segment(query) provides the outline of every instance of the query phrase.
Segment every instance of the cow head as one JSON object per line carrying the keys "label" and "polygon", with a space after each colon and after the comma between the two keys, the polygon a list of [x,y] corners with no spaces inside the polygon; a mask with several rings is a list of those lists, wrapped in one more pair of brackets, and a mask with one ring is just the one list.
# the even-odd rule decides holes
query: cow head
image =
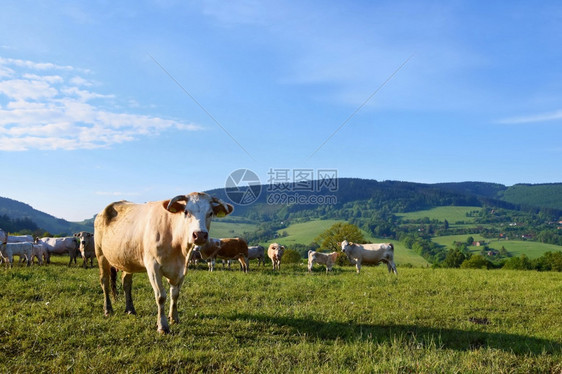
{"label": "cow head", "polygon": [[345,241],[341,242],[341,246],[342,252],[346,253],[347,255],[347,252],[349,249],[353,244],[353,243],[347,241],[347,240],[343,240]]}
{"label": "cow head", "polygon": [[165,203],[165,207],[170,213],[177,214],[183,214],[183,218],[187,226],[188,242],[197,245],[203,245],[207,243],[209,237],[208,234],[210,227],[211,221],[213,217],[223,217],[231,213],[234,209],[232,205],[228,204],[217,198],[204,193],[199,193],[195,192],[188,195],[181,195],[177,196]]}

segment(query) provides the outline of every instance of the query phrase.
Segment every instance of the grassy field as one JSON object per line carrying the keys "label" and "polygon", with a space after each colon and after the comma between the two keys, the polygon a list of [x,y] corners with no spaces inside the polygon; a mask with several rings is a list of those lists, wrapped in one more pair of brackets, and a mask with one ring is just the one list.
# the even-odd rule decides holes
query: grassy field
{"label": "grassy field", "polygon": [[171,326],[171,334],[162,337],[156,333],[156,307],[152,290],[145,274],[135,275],[133,294],[138,315],[123,315],[124,301],[122,296],[113,304],[117,314],[104,318],[97,269],[66,268],[66,258],[57,258],[51,266],[0,270],[0,372],[12,373],[63,372],[120,372],[139,373],[152,372],[335,373],[399,372],[408,373],[462,372],[487,373],[558,373],[562,371],[562,325],[559,320],[562,307],[562,273],[493,270],[425,269],[399,269],[398,277],[389,275],[384,267],[364,267],[360,276],[351,268],[337,267],[329,276],[319,267],[309,275],[303,266],[284,266],[280,273],[264,268],[244,274],[238,271],[189,271],[179,300],[180,324]]}
{"label": "grassy field", "polygon": [[212,222],[210,233],[210,237],[217,238],[243,237],[243,232],[252,232],[256,230],[256,225],[251,224],[247,223],[227,222],[217,220]]}
{"label": "grassy field", "polygon": [[[321,233],[329,228],[335,223],[346,221],[330,220],[316,220],[302,223],[292,224],[283,230],[279,230],[279,233],[286,231],[288,236],[280,238],[276,241],[290,248],[291,244],[299,243],[308,245]],[[428,262],[424,258],[402,245],[399,241],[393,240],[392,242],[395,248],[395,263],[398,265],[410,264],[417,267],[427,266]],[[362,230],[367,241],[372,242],[388,242],[389,239],[371,237],[366,231]],[[263,243],[268,245],[270,243]]]}
{"label": "grassy field", "polygon": [[427,217],[431,220],[436,219],[443,222],[445,218],[451,225],[459,221],[463,221],[466,223],[474,222],[474,218],[465,216],[467,213],[473,211],[479,211],[483,208],[479,207],[448,206],[441,206],[443,207],[438,207],[427,210],[396,214],[396,216],[402,217],[405,219],[409,219],[413,220],[420,219]]}
{"label": "grassy field", "polygon": [[[522,253],[532,259],[537,258],[548,252],[562,251],[562,247],[560,246],[531,241],[509,240],[486,239],[477,234],[471,235],[456,235],[435,237],[431,240],[439,244],[444,245],[448,248],[452,247],[454,242],[465,242],[469,236],[473,237],[475,241],[485,241],[490,248],[493,249],[499,250],[503,247],[513,256],[520,256]],[[481,247],[471,247],[471,249],[476,252],[481,251]]]}

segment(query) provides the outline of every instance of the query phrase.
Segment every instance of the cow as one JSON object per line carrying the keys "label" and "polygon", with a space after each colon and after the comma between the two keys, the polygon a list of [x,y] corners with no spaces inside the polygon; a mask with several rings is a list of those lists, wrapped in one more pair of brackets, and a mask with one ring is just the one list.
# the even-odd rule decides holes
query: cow
{"label": "cow", "polygon": [[74,237],[62,237],[58,238],[50,237],[44,237],[39,239],[39,244],[43,244],[44,247],[47,253],[47,263],[50,263],[50,258],[52,254],[61,255],[69,253],[70,258],[68,266],[71,266],[72,262],[76,263],[76,258],[78,254],[78,249],[79,247],[77,239]]}
{"label": "cow", "polygon": [[25,255],[27,266],[31,266],[31,261],[33,249],[33,243],[29,242],[10,243],[8,242],[1,246],[1,254],[2,258],[6,261],[6,266],[13,267],[13,256],[16,255],[23,259]]}
{"label": "cow", "polygon": [[46,263],[47,259],[47,252],[43,244],[38,242],[38,238],[34,244],[33,242],[32,256],[31,260],[32,264],[34,262],[33,258],[37,258],[39,266],[44,264],[42,263]]}
{"label": "cow", "polygon": [[265,255],[265,248],[262,246],[259,245],[255,246],[249,246],[248,249],[248,268],[250,263],[249,260],[256,259],[258,260],[258,266],[263,265],[264,265]]}
{"label": "cow", "polygon": [[[8,233],[4,231],[4,230],[0,228],[0,253],[3,253],[4,249],[5,251],[5,246],[7,242],[8,238]],[[0,255],[0,260],[4,261],[3,260],[3,256]]]}
{"label": "cow", "polygon": [[381,262],[387,263],[388,271],[397,274],[396,266],[394,262],[394,247],[392,243],[364,244],[358,244],[349,242],[345,239],[341,244],[342,251],[346,254],[350,262],[356,265],[357,273],[359,273],[361,268],[361,263],[372,264],[377,264]]}
{"label": "cow", "polygon": [[199,247],[198,249],[203,259],[207,259],[209,264],[209,270],[213,272],[214,268],[215,260],[217,257],[224,260],[238,260],[241,266],[241,270],[246,273],[248,272],[247,257],[248,259],[248,247],[246,241],[240,238],[222,238],[224,239],[219,239],[217,244],[217,239],[211,240],[204,246]]}
{"label": "cow", "polygon": [[7,242],[10,243],[33,242],[34,242],[34,239],[32,235],[9,235],[8,238]]}
{"label": "cow", "polygon": [[280,270],[281,259],[284,253],[285,247],[277,243],[272,243],[268,248],[268,256],[271,260],[273,264],[273,270],[277,269]]}
{"label": "cow", "polygon": [[87,269],[87,264],[88,258],[90,261],[90,267],[93,267],[93,260],[95,257],[94,234],[87,232],[83,231],[75,234],[74,233],[74,237],[78,240],[79,246],[79,251],[83,260],[83,267]]}
{"label": "cow", "polygon": [[338,252],[333,252],[328,254],[310,250],[308,252],[308,272],[311,273],[314,263],[322,264],[326,266],[326,275],[331,270],[336,261],[338,256]]}
{"label": "cow", "polygon": [[110,293],[116,294],[116,277],[118,269],[122,271],[122,281],[126,302],[125,313],[136,314],[131,294],[133,273],[146,272],[153,289],[158,310],[157,323],[157,331],[162,334],[170,333],[169,324],[165,314],[164,308],[167,295],[162,282],[163,275],[170,285],[171,302],[168,316],[172,323],[178,323],[177,301],[182,283],[186,274],[190,251],[196,246],[203,246],[208,242],[211,220],[215,217],[222,217],[232,213],[234,207],[206,193],[194,192],[187,195],[179,195],[167,200],[137,204],[126,201],[112,202],[98,214],[94,223],[94,235],[95,251],[100,271],[100,281],[104,296],[104,312],[106,316],[113,313],[110,297]]}

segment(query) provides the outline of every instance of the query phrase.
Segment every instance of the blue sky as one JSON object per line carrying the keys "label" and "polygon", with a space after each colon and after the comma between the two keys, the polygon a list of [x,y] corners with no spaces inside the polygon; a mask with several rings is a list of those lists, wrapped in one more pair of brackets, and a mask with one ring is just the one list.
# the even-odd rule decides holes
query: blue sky
{"label": "blue sky", "polygon": [[0,163],[2,170],[0,196],[20,200],[54,216],[76,221],[90,218],[110,202],[123,199],[140,202],[170,198],[178,194],[222,187],[232,171],[242,168],[253,170],[267,184],[269,170],[335,169],[340,177],[427,182],[485,181],[505,184],[561,182],[562,128],[562,6],[559,2],[497,1],[183,1],[163,0],[122,2],[98,1],[4,1],[0,15]]}

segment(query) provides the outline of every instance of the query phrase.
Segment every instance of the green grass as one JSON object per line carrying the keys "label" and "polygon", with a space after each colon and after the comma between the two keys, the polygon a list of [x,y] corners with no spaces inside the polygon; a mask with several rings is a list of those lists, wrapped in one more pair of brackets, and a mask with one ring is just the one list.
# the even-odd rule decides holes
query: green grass
{"label": "green grass", "polygon": [[253,224],[246,223],[228,222],[224,222],[217,220],[212,223],[210,231],[210,237],[219,238],[244,237],[244,232],[254,232],[257,226]]}
{"label": "green grass", "polygon": [[404,213],[400,213],[395,215],[406,219],[415,220],[427,217],[431,220],[436,219],[443,222],[446,218],[451,225],[459,221],[463,221],[466,223],[470,223],[474,222],[474,217],[467,217],[466,213],[476,210],[479,211],[483,208],[479,207],[450,206],[449,206],[443,206],[426,210]]}
{"label": "green grass", "polygon": [[[457,235],[434,237],[431,240],[439,244],[444,245],[448,248],[452,247],[454,242],[466,242],[466,240],[469,236],[473,237],[475,241],[482,241],[486,242],[489,248],[499,250],[503,247],[513,256],[520,256],[522,253],[532,259],[540,257],[545,253],[548,252],[562,251],[562,246],[560,246],[532,241],[508,240],[486,239],[480,235],[476,234],[471,235],[467,234],[465,235]],[[478,252],[482,249],[473,245],[472,250]]]}
{"label": "green grass", "polygon": [[[302,223],[292,224],[285,229],[277,231],[281,233],[285,230],[289,236],[279,238],[276,241],[290,248],[291,244],[296,244],[296,243],[308,245],[321,233],[329,228],[334,224],[338,222],[346,222],[339,220],[315,220]],[[428,262],[424,258],[402,245],[399,241],[373,237],[363,230],[361,230],[367,241],[372,242],[387,242],[391,241],[394,245],[395,249],[395,261],[397,265],[410,264],[417,267],[427,266]],[[264,244],[269,246],[269,242]]]}
{"label": "green grass", "polygon": [[328,229],[334,224],[340,222],[346,222],[341,220],[315,220],[307,222],[292,224],[286,228],[278,231],[279,235],[285,230],[289,236],[281,238],[284,244],[288,246],[292,244],[298,243],[307,245],[314,241],[317,236]]}
{"label": "green grass", "polygon": [[559,320],[562,307],[562,273],[525,271],[437,269],[399,269],[398,278],[388,274],[385,267],[363,267],[361,275],[356,275],[353,268],[336,267],[328,276],[319,268],[309,275],[303,266],[284,266],[280,273],[266,268],[243,274],[238,271],[188,271],[179,301],[180,324],[171,326],[171,335],[157,335],[154,295],[145,274],[135,274],[133,294],[138,315],[123,315],[124,301],[122,296],[114,303],[115,315],[105,319],[102,312],[102,298],[97,269],[66,268],[66,258],[57,258],[51,266],[0,270],[0,372],[14,373],[63,372],[165,372],[330,373],[407,372],[424,373],[447,372],[497,373],[560,372],[562,368],[562,325]]}

